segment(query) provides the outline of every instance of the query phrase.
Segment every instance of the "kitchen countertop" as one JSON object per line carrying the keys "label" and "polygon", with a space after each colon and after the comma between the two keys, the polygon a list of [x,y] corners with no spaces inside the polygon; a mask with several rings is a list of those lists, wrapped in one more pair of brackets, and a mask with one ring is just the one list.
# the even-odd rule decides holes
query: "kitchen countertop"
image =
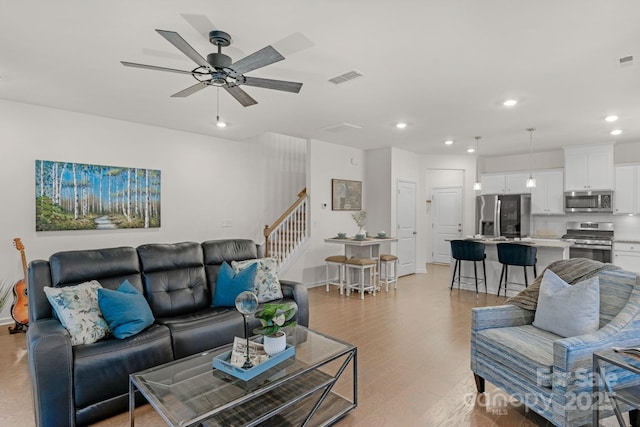
{"label": "kitchen countertop", "polygon": [[613,241],[615,243],[625,243],[640,244],[640,240],[626,239],[620,239],[614,238]]}
{"label": "kitchen countertop", "polygon": [[571,242],[559,239],[535,238],[525,238],[525,240],[504,239],[498,238],[486,238],[478,239],[472,238],[468,240],[478,241],[490,245],[501,243],[513,243],[526,244],[538,247],[561,248],[567,248],[573,245],[573,242]]}

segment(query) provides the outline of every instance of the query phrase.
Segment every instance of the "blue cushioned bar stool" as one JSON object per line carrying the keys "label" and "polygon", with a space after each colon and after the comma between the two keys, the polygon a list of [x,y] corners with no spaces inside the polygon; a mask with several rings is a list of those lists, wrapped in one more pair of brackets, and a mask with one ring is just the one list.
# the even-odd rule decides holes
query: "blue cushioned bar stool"
{"label": "blue cushioned bar stool", "polygon": [[[451,246],[451,256],[456,259],[451,283],[450,292],[451,292],[456,281],[458,284],[458,289],[460,289],[461,278],[471,278],[461,275],[462,265],[462,261],[472,261],[474,266],[474,272],[476,295],[478,292],[478,285],[480,281],[485,284],[485,294],[487,290],[486,281],[486,271],[485,260],[486,256],[485,251],[485,245],[479,242],[468,240],[453,240],[450,242]],[[476,262],[480,261],[482,262],[484,279],[480,279],[478,278]],[[456,280],[456,269],[458,273],[458,276]]]}
{"label": "blue cushioned bar stool", "polygon": [[534,275],[534,279],[537,275],[536,262],[537,248],[529,245],[513,243],[499,243],[497,246],[498,257],[499,261],[502,265],[502,269],[501,273],[499,286],[497,295],[499,296],[504,276],[505,297],[507,290],[507,283],[516,284],[521,284],[523,283],[512,282],[508,282],[508,266],[522,266],[524,271],[525,287],[528,287],[527,266],[533,267]]}

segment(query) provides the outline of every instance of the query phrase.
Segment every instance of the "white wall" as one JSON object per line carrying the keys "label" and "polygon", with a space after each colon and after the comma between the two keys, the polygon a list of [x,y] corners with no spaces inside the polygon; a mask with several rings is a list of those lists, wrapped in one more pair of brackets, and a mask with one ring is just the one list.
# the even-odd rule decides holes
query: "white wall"
{"label": "white wall", "polygon": [[[12,244],[13,237],[21,237],[28,260],[47,258],[56,251],[128,245],[132,246],[152,242],[200,241],[223,238],[247,238],[262,242],[262,181],[256,178],[255,171],[260,169],[260,160],[254,144],[192,134],[121,121],[6,101],[0,101],[0,134],[2,138],[2,155],[0,159],[0,199],[4,208],[0,220],[0,282],[12,283],[22,277],[20,257]],[[157,169],[161,170],[162,211],[160,228],[131,230],[35,232],[35,159]],[[0,323],[10,322],[9,302],[0,315]],[[222,228],[221,222],[230,220],[233,226]]]}
{"label": "white wall", "polygon": [[[324,260],[328,255],[342,254],[345,246],[323,242],[325,238],[336,236],[338,232],[345,232],[351,235],[356,233],[358,229],[351,215],[354,211],[332,211],[331,206],[331,180],[334,178],[360,181],[364,180],[364,154],[362,150],[338,145],[317,140],[311,140],[308,144],[308,188],[310,196],[310,205],[311,227],[310,240],[306,250],[300,254],[296,261],[283,277],[287,279],[299,281],[307,285],[318,284],[325,281],[325,273]],[[367,210],[366,188],[368,184],[363,182],[363,208]],[[327,207],[323,209],[322,204],[326,203]]]}

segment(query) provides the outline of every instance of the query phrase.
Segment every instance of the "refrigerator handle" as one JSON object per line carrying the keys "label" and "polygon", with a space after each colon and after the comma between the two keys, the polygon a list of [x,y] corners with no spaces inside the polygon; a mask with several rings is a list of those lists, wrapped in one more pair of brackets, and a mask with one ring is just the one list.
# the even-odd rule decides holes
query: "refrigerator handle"
{"label": "refrigerator handle", "polygon": [[501,199],[497,198],[495,214],[495,222],[496,226],[494,232],[495,237],[500,237],[501,235]]}

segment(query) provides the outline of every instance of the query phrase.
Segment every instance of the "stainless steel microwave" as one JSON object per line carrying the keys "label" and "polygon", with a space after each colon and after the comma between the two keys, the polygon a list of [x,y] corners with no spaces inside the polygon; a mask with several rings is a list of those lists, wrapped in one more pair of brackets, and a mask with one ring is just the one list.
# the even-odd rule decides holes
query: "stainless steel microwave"
{"label": "stainless steel microwave", "polygon": [[564,203],[564,208],[565,212],[613,212],[613,191],[574,191],[572,192],[565,192]]}

